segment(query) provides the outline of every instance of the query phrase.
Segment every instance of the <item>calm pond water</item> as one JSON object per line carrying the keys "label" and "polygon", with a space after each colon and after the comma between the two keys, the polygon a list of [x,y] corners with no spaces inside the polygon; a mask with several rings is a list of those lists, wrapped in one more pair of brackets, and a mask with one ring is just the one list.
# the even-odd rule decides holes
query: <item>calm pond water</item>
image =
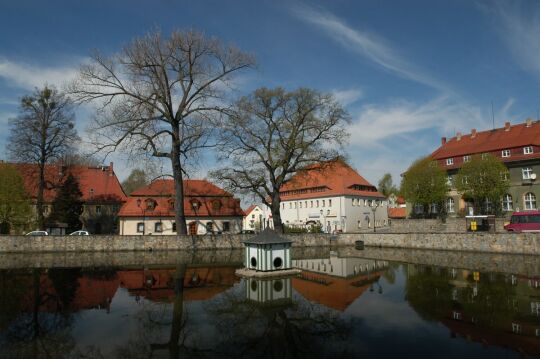
{"label": "calm pond water", "polygon": [[[533,270],[538,267],[537,257],[517,258],[515,269],[508,265],[513,262],[502,256],[456,260],[451,265],[440,263],[434,266],[431,252],[414,256],[407,251],[395,252],[386,259],[383,252],[357,251],[334,252],[327,248],[316,252],[296,253],[294,265],[303,270],[300,276],[263,281],[238,278],[234,270],[241,266],[242,252],[186,257],[185,253],[168,253],[165,259],[159,254],[141,259],[139,264],[111,256],[104,258],[67,258],[61,255],[36,258],[3,256],[0,260],[0,320],[0,358],[335,358],[374,357],[381,358],[410,357],[435,358],[507,358],[540,357],[540,275],[523,269],[523,261],[531,261]],[[489,271],[466,267],[467,262],[481,262],[498,270]],[[411,261],[396,261],[400,256]],[[69,263],[79,261],[80,268]]]}

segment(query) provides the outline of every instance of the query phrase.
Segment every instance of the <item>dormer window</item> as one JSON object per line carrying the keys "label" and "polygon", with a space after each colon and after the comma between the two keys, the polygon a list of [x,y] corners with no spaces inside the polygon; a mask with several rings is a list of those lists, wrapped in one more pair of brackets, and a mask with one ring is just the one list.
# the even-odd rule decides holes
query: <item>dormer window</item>
{"label": "dormer window", "polygon": [[523,148],[523,153],[526,154],[532,154],[533,152],[533,147],[531,146],[527,146]]}
{"label": "dormer window", "polygon": [[147,211],[152,211],[154,210],[156,206],[156,202],[152,199],[147,199],[145,202],[145,207]]}
{"label": "dormer window", "polygon": [[471,156],[470,155],[467,155],[463,156],[463,162],[465,163],[470,161],[471,160]]}
{"label": "dormer window", "polygon": [[453,165],[454,161],[453,162],[453,158],[447,158],[446,160],[446,164],[447,166],[452,165]]}
{"label": "dormer window", "polygon": [[504,149],[506,150],[502,150],[501,155],[503,157],[510,157],[511,153],[512,152],[508,149]]}
{"label": "dormer window", "polygon": [[[220,209],[222,206],[221,202],[219,200],[215,200],[213,201],[212,202],[212,209],[216,211],[220,210]],[[295,204],[296,206],[296,203]]]}

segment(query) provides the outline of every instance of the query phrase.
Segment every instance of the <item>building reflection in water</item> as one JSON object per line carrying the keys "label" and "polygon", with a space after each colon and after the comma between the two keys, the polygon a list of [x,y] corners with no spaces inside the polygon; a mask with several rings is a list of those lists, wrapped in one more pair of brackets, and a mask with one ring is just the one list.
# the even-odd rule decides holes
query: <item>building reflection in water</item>
{"label": "building reflection in water", "polygon": [[461,269],[423,266],[407,264],[406,298],[414,309],[424,318],[439,321],[449,329],[451,338],[462,338],[480,343],[486,346],[495,346],[511,348],[523,355],[540,356],[540,278],[505,274],[487,273]]}
{"label": "building reflection in water", "polygon": [[311,259],[293,260],[293,267],[301,269],[302,273],[297,277],[292,280],[294,289],[307,299],[309,300],[340,311],[344,311],[349,306],[368,289],[373,291],[375,287],[380,294],[384,291],[379,281],[382,274],[388,267],[388,262],[384,261],[359,258],[341,258],[332,253],[329,258],[319,259]]}

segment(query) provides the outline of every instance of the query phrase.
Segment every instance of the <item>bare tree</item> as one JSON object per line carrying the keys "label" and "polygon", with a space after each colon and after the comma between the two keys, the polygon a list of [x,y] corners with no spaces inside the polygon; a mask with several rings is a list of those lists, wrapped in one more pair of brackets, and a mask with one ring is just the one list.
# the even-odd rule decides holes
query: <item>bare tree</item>
{"label": "bare tree", "polygon": [[213,128],[210,123],[225,107],[225,89],[230,85],[232,75],[254,65],[254,58],[232,46],[225,46],[218,40],[194,31],[174,31],[169,38],[165,38],[157,31],[135,39],[119,53],[107,59],[98,53],[94,54],[90,64],[81,66],[79,78],[70,85],[70,93],[80,102],[94,101],[100,104],[92,132],[97,135],[94,139],[97,149],[108,153],[120,149],[127,150],[130,154],[140,156],[144,154],[159,158],[170,158],[175,185],[176,221],[179,234],[187,234],[183,202],[183,178],[186,174],[184,165],[187,160],[195,157],[199,149],[209,146],[208,140]]}
{"label": "bare tree", "polygon": [[300,89],[289,93],[281,88],[272,89],[260,88],[248,97],[240,99],[233,110],[229,112],[220,131],[221,139],[219,147],[220,160],[228,162],[228,166],[211,173],[211,177],[224,184],[227,188],[241,192],[254,194],[271,209],[275,230],[282,232],[283,228],[280,213],[280,187],[297,171],[310,165],[334,159],[339,155],[339,150],[348,137],[345,126],[348,121],[348,115],[331,95],[322,94],[310,89]]}
{"label": "bare tree", "polygon": [[37,212],[37,224],[40,229],[45,229],[43,209],[44,193],[47,184],[45,173],[45,165],[60,159],[67,153],[78,138],[74,125],[74,115],[72,109],[72,101],[53,87],[45,85],[43,89],[36,89],[33,94],[23,97],[20,104],[20,114],[15,118],[9,120],[10,127],[10,136],[8,141],[7,150],[11,159],[15,162],[38,164],[37,182],[38,190],[36,202]]}

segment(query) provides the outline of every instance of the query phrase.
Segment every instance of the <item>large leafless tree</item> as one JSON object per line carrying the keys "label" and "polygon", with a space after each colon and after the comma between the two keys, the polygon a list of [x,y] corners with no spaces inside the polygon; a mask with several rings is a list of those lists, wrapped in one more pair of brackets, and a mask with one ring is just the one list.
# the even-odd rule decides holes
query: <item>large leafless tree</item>
{"label": "large leafless tree", "polygon": [[45,172],[46,164],[59,160],[69,151],[78,138],[74,125],[74,115],[72,109],[72,103],[70,99],[53,87],[45,86],[43,89],[37,89],[30,95],[22,97],[18,116],[9,120],[10,128],[10,135],[7,147],[10,159],[16,162],[36,164],[38,169],[37,174],[37,196],[36,200],[37,224],[40,229],[45,229],[43,208],[44,202],[44,192],[47,187],[47,180]]}
{"label": "large leafless tree", "polygon": [[90,64],[82,66],[79,77],[70,87],[70,93],[80,102],[96,102],[100,105],[92,131],[97,149],[107,153],[119,149],[126,150],[137,157],[143,154],[171,161],[175,189],[176,221],[179,234],[187,234],[183,202],[184,198],[183,183],[186,161],[196,157],[197,151],[207,146],[213,128],[211,124],[226,107],[226,91],[231,83],[232,76],[239,71],[254,66],[254,57],[232,46],[225,46],[218,40],[195,31],[174,31],[167,39],[157,31],[135,39],[120,52],[112,57],[105,57],[97,53],[93,55]]}
{"label": "large leafless tree", "polygon": [[224,184],[228,188],[236,191],[255,194],[262,202],[271,208],[274,227],[277,231],[283,232],[283,227],[280,214],[280,187],[299,170],[316,163],[325,162],[336,158],[348,136],[345,129],[349,116],[332,96],[304,88],[289,92],[281,88],[272,89],[260,88],[251,95],[239,100],[223,122],[220,132],[221,138],[219,148],[220,160],[226,162],[227,166],[211,173],[212,177]]}

